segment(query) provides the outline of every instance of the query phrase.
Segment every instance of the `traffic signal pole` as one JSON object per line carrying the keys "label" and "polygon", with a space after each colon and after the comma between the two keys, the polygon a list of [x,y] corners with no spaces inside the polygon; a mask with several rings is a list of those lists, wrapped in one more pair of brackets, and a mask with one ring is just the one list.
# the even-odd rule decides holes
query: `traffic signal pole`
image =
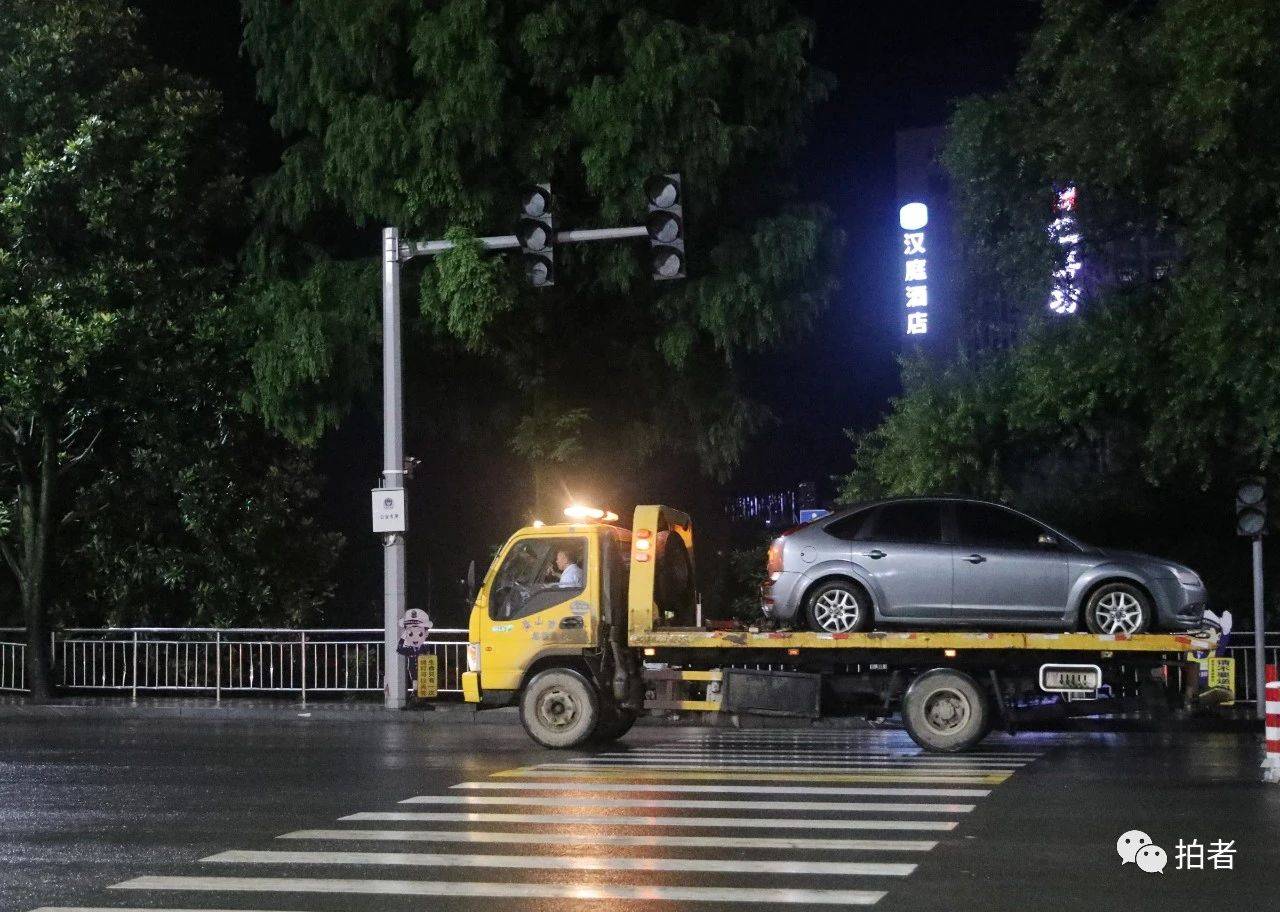
{"label": "traffic signal pole", "polygon": [[[403,488],[405,470],[403,435],[403,413],[400,281],[402,253],[398,229],[389,226],[383,230],[382,284],[383,398],[383,436],[384,466],[381,482],[382,488]],[[404,531],[384,534],[384,702],[387,709],[400,710],[406,705],[406,663],[397,652],[399,641],[399,623],[406,605],[405,585],[406,547]]]}
{"label": "traffic signal pole", "polygon": [[1265,624],[1262,535],[1255,535],[1252,541],[1253,573],[1253,602],[1255,669],[1254,679],[1258,719],[1265,719],[1266,711],[1265,669],[1266,665],[1265,644]]}
{"label": "traffic signal pole", "polygon": [[[402,241],[397,227],[386,227],[383,231],[382,271],[383,427],[384,466],[381,481],[383,489],[403,488],[406,471],[403,438],[403,413],[400,284],[402,264],[414,258],[437,255],[457,247],[452,240]],[[406,608],[406,532],[384,532],[384,707],[397,711],[406,707],[406,664],[397,653],[400,620]],[[611,228],[570,230],[554,232],[554,245],[622,240],[652,236],[649,227],[642,225]],[[521,249],[521,243],[516,234],[475,238],[475,242],[488,251]]]}

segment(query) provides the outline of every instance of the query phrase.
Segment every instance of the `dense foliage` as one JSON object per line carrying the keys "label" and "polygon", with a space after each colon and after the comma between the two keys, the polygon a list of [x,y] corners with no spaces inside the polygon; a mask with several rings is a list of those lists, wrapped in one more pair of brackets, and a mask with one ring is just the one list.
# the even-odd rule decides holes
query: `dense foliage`
{"label": "dense foliage", "polygon": [[[1166,0],[1139,4],[1084,0],[1047,0],[1043,19],[1008,90],[963,102],[954,114],[946,156],[965,244],[964,321],[980,325],[999,310],[1020,313],[1021,333],[1011,349],[971,348],[950,360],[907,359],[903,392],[882,425],[858,440],[855,470],[846,481],[844,496],[945,490],[989,494],[1046,510],[1105,540],[1170,550],[1207,571],[1224,601],[1239,607],[1247,577],[1232,530],[1232,490],[1239,475],[1261,471],[1274,478],[1280,439],[1280,155],[1267,133],[1280,114],[1280,8],[1266,0]],[[1086,277],[1094,274],[1093,295],[1077,318],[1055,319],[1045,311],[1052,272],[1063,254],[1046,233],[1053,187],[1075,184]],[[1121,282],[1111,267],[1145,244],[1176,250],[1172,271]]]}
{"label": "dense foliage", "polygon": [[[554,288],[530,290],[516,257],[490,255],[466,244],[406,274],[406,298],[417,294],[421,319],[410,330],[411,346],[457,374],[499,367],[459,411],[475,415],[482,406],[508,417],[490,431],[533,463],[538,498],[564,484],[564,472],[677,453],[714,475],[725,475],[764,416],[737,386],[734,358],[784,341],[811,321],[832,292],[831,265],[839,243],[825,210],[796,203],[787,167],[811,108],[827,91],[829,79],[809,66],[810,26],[782,0],[710,0],[699,5],[658,0],[445,0],[441,3],[245,0],[245,46],[257,68],[261,96],[275,109],[273,123],[288,143],[281,168],[260,187],[265,226],[254,249],[264,312],[289,311],[255,348],[256,408],[295,438],[313,439],[336,424],[368,376],[377,282],[366,268],[380,246],[374,227],[397,225],[405,238],[467,237],[511,232],[522,185],[548,179],[554,188],[557,228],[638,224],[644,216],[643,180],[657,171],[682,172],[691,277],[683,282],[652,282],[643,241],[561,247]],[[459,403],[451,394],[409,404],[447,429],[469,419],[440,417]]]}
{"label": "dense foliage", "polygon": [[308,465],[238,408],[246,371],[247,322],[233,295],[234,257],[242,233],[243,191],[213,93],[196,81],[153,65],[139,44],[137,17],[111,0],[10,0],[0,21],[0,440],[0,552],[14,580],[31,641],[29,668],[37,693],[42,687],[47,608],[55,601],[80,622],[278,620],[311,612],[325,595],[324,573],[336,544],[302,516],[313,486]]}

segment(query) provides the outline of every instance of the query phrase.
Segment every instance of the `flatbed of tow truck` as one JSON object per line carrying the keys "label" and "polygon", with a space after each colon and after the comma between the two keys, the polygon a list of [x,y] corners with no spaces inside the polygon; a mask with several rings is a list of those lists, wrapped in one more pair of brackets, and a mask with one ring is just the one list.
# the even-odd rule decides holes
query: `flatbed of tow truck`
{"label": "flatbed of tow truck", "polygon": [[[954,751],[970,748],[999,724],[1011,728],[1019,712],[1054,700],[1081,705],[1099,697],[1133,693],[1166,698],[1171,668],[1186,665],[1190,653],[1213,651],[1217,639],[1210,631],[1108,635],[1080,632],[875,630],[850,634],[792,630],[723,621],[697,626],[692,520],[686,513],[660,505],[637,506],[630,529],[609,522],[536,525],[519,530],[500,551],[477,596],[469,627],[468,671],[463,677],[464,698],[481,706],[519,705],[526,731],[545,747],[571,747],[620,738],[642,712],[688,711],[809,717],[855,711],[879,717],[898,711],[909,734],[927,750]],[[529,566],[529,580],[543,579],[552,554],[568,549],[580,554],[586,569],[580,586],[571,590],[513,582]]]}

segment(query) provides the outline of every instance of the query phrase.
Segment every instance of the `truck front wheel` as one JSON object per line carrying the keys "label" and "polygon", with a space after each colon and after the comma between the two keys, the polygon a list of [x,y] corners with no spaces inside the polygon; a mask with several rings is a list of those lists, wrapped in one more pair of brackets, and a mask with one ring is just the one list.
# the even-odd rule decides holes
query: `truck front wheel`
{"label": "truck front wheel", "polygon": [[520,700],[520,717],[525,730],[538,743],[549,748],[574,748],[588,741],[596,731],[601,719],[600,700],[593,686],[578,672],[563,667],[541,671],[525,687]]}
{"label": "truck front wheel", "polygon": [[937,752],[959,752],[976,745],[990,730],[992,719],[991,707],[985,693],[972,677],[958,670],[941,668],[923,673],[912,682],[903,698],[901,713],[907,732],[916,743],[926,750]]}

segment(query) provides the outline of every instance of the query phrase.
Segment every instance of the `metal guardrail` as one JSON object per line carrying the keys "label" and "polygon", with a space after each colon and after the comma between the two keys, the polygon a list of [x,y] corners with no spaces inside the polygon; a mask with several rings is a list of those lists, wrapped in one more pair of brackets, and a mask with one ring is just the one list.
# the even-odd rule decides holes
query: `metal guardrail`
{"label": "metal guardrail", "polygon": [[6,631],[0,630],[0,692],[7,691],[13,691],[22,692],[26,690],[25,675],[25,644],[18,642],[6,642],[2,640],[8,635]]}
{"label": "metal guardrail", "polygon": [[[72,690],[128,691],[134,696],[143,691],[208,692],[220,701],[224,693],[298,693],[304,702],[309,694],[379,692],[383,690],[384,647],[381,629],[179,628],[71,628],[51,635],[51,648],[59,686]],[[461,693],[461,676],[465,668],[467,630],[433,628],[427,646],[437,658],[439,693]],[[23,664],[25,643],[4,641],[22,629],[0,629],[0,690],[25,691]]]}

